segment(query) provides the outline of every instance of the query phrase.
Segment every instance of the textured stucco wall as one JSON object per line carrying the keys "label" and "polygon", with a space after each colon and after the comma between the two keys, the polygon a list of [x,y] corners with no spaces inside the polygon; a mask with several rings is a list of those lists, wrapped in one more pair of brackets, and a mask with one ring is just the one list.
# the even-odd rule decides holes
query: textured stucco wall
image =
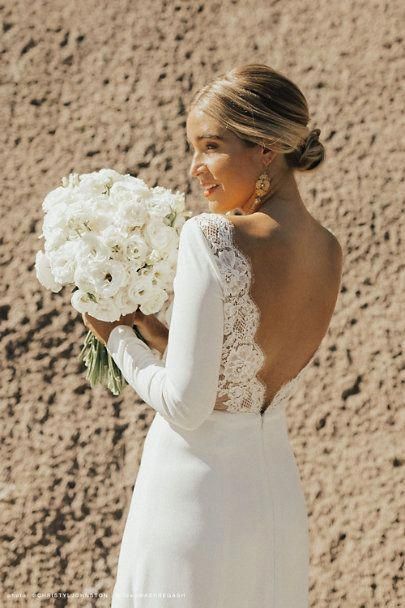
{"label": "textured stucco wall", "polygon": [[[404,379],[403,310],[404,266],[399,254],[403,212],[404,157],[400,143],[401,116],[400,75],[404,75],[403,38],[404,11],[401,2],[329,0],[159,2],[127,1],[5,1],[0,6],[2,24],[0,78],[1,153],[0,294],[1,391],[0,556],[0,606],[109,606],[123,528],[146,433],[154,414],[129,387],[116,399],[102,389],[91,390],[77,358],[85,332],[80,316],[69,306],[69,291],[54,295],[44,290],[34,276],[34,254],[41,245],[42,199],[69,171],[88,172],[107,166],[139,176],[149,183],[185,190],[189,208],[200,212],[207,204],[187,174],[191,157],[185,142],[185,106],[193,93],[212,77],[240,63],[263,62],[277,68],[297,82],[309,101],[313,126],[320,127],[328,159],[315,173],[298,176],[304,200],[312,213],[337,234],[345,253],[342,286],[332,323],[303,386],[288,406],[291,439],[301,473],[310,514],[311,554],[311,607],[345,608],[396,607],[405,603],[400,593],[399,509],[403,496],[403,456],[400,452],[401,412]],[[96,601],[60,598],[37,600],[31,594],[87,591],[103,592],[107,597]],[[10,592],[26,594],[20,601],[7,596]]]}

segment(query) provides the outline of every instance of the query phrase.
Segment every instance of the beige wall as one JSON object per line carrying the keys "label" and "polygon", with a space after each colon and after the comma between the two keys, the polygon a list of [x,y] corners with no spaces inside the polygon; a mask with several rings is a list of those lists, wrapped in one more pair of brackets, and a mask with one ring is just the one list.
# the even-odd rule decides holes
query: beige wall
{"label": "beige wall", "polygon": [[[196,211],[205,209],[205,201],[187,176],[191,154],[185,150],[185,107],[192,93],[216,75],[240,63],[265,62],[294,79],[308,98],[314,126],[320,127],[328,159],[315,173],[298,176],[303,196],[311,213],[337,234],[345,253],[342,289],[332,323],[302,389],[288,405],[291,439],[301,472],[310,516],[311,552],[311,606],[319,608],[400,606],[398,510],[403,494],[400,442],[401,370],[403,363],[404,312],[400,310],[400,231],[404,223],[399,192],[405,164],[398,140],[403,103],[399,96],[404,13],[400,2],[329,0],[159,2],[142,0],[29,2],[5,0],[0,9],[4,29],[1,41],[1,191],[0,256],[1,424],[0,523],[2,534],[0,557],[2,606],[109,606],[122,534],[145,435],[155,412],[128,387],[116,398],[102,389],[90,390],[78,358],[85,330],[80,316],[70,306],[70,293],[50,294],[37,282],[33,268],[41,230],[43,197],[71,171],[87,172],[109,167],[138,176],[148,182],[186,191],[188,206]],[[96,601],[34,600],[32,593],[81,592],[88,590],[108,595]],[[6,595],[12,592],[27,595],[21,602]]]}

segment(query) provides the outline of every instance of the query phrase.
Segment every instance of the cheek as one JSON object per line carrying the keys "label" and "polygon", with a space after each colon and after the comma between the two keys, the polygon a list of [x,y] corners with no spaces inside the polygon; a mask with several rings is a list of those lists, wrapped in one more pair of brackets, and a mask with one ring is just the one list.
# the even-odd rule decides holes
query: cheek
{"label": "cheek", "polygon": [[215,160],[210,168],[210,170],[215,179],[222,184],[224,191],[226,191],[230,194],[237,192],[242,195],[249,194],[254,181],[253,176],[250,175],[250,167],[247,165],[245,160],[235,157],[224,156]]}
{"label": "cheek", "polygon": [[240,162],[236,159],[227,155],[218,155],[210,159],[209,167],[212,173],[216,179],[225,185],[225,183],[231,183],[239,179],[241,170]]}

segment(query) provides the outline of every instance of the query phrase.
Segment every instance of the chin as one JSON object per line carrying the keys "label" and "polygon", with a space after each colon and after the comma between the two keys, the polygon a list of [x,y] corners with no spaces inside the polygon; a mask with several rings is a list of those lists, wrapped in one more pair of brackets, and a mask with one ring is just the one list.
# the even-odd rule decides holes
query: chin
{"label": "chin", "polygon": [[220,213],[224,214],[231,209],[233,209],[233,206],[227,206],[217,201],[209,201],[208,205],[209,207],[209,211],[213,213]]}

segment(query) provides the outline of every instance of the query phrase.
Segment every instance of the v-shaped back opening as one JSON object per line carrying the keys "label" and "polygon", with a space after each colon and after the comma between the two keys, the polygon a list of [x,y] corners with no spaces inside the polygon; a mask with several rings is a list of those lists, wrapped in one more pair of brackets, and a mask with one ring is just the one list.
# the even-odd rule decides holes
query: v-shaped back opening
{"label": "v-shaped back opening", "polygon": [[299,372],[282,384],[271,399],[266,399],[268,388],[266,383],[259,375],[266,362],[266,352],[257,340],[257,335],[261,322],[261,312],[252,295],[251,290],[256,277],[250,256],[237,245],[235,238],[235,224],[226,215],[206,212],[195,216],[217,259],[220,272],[223,276],[225,321],[224,342],[218,397],[215,408],[231,412],[240,411],[255,411],[263,415],[268,409],[280,405],[291,393],[314,357],[317,349]]}

